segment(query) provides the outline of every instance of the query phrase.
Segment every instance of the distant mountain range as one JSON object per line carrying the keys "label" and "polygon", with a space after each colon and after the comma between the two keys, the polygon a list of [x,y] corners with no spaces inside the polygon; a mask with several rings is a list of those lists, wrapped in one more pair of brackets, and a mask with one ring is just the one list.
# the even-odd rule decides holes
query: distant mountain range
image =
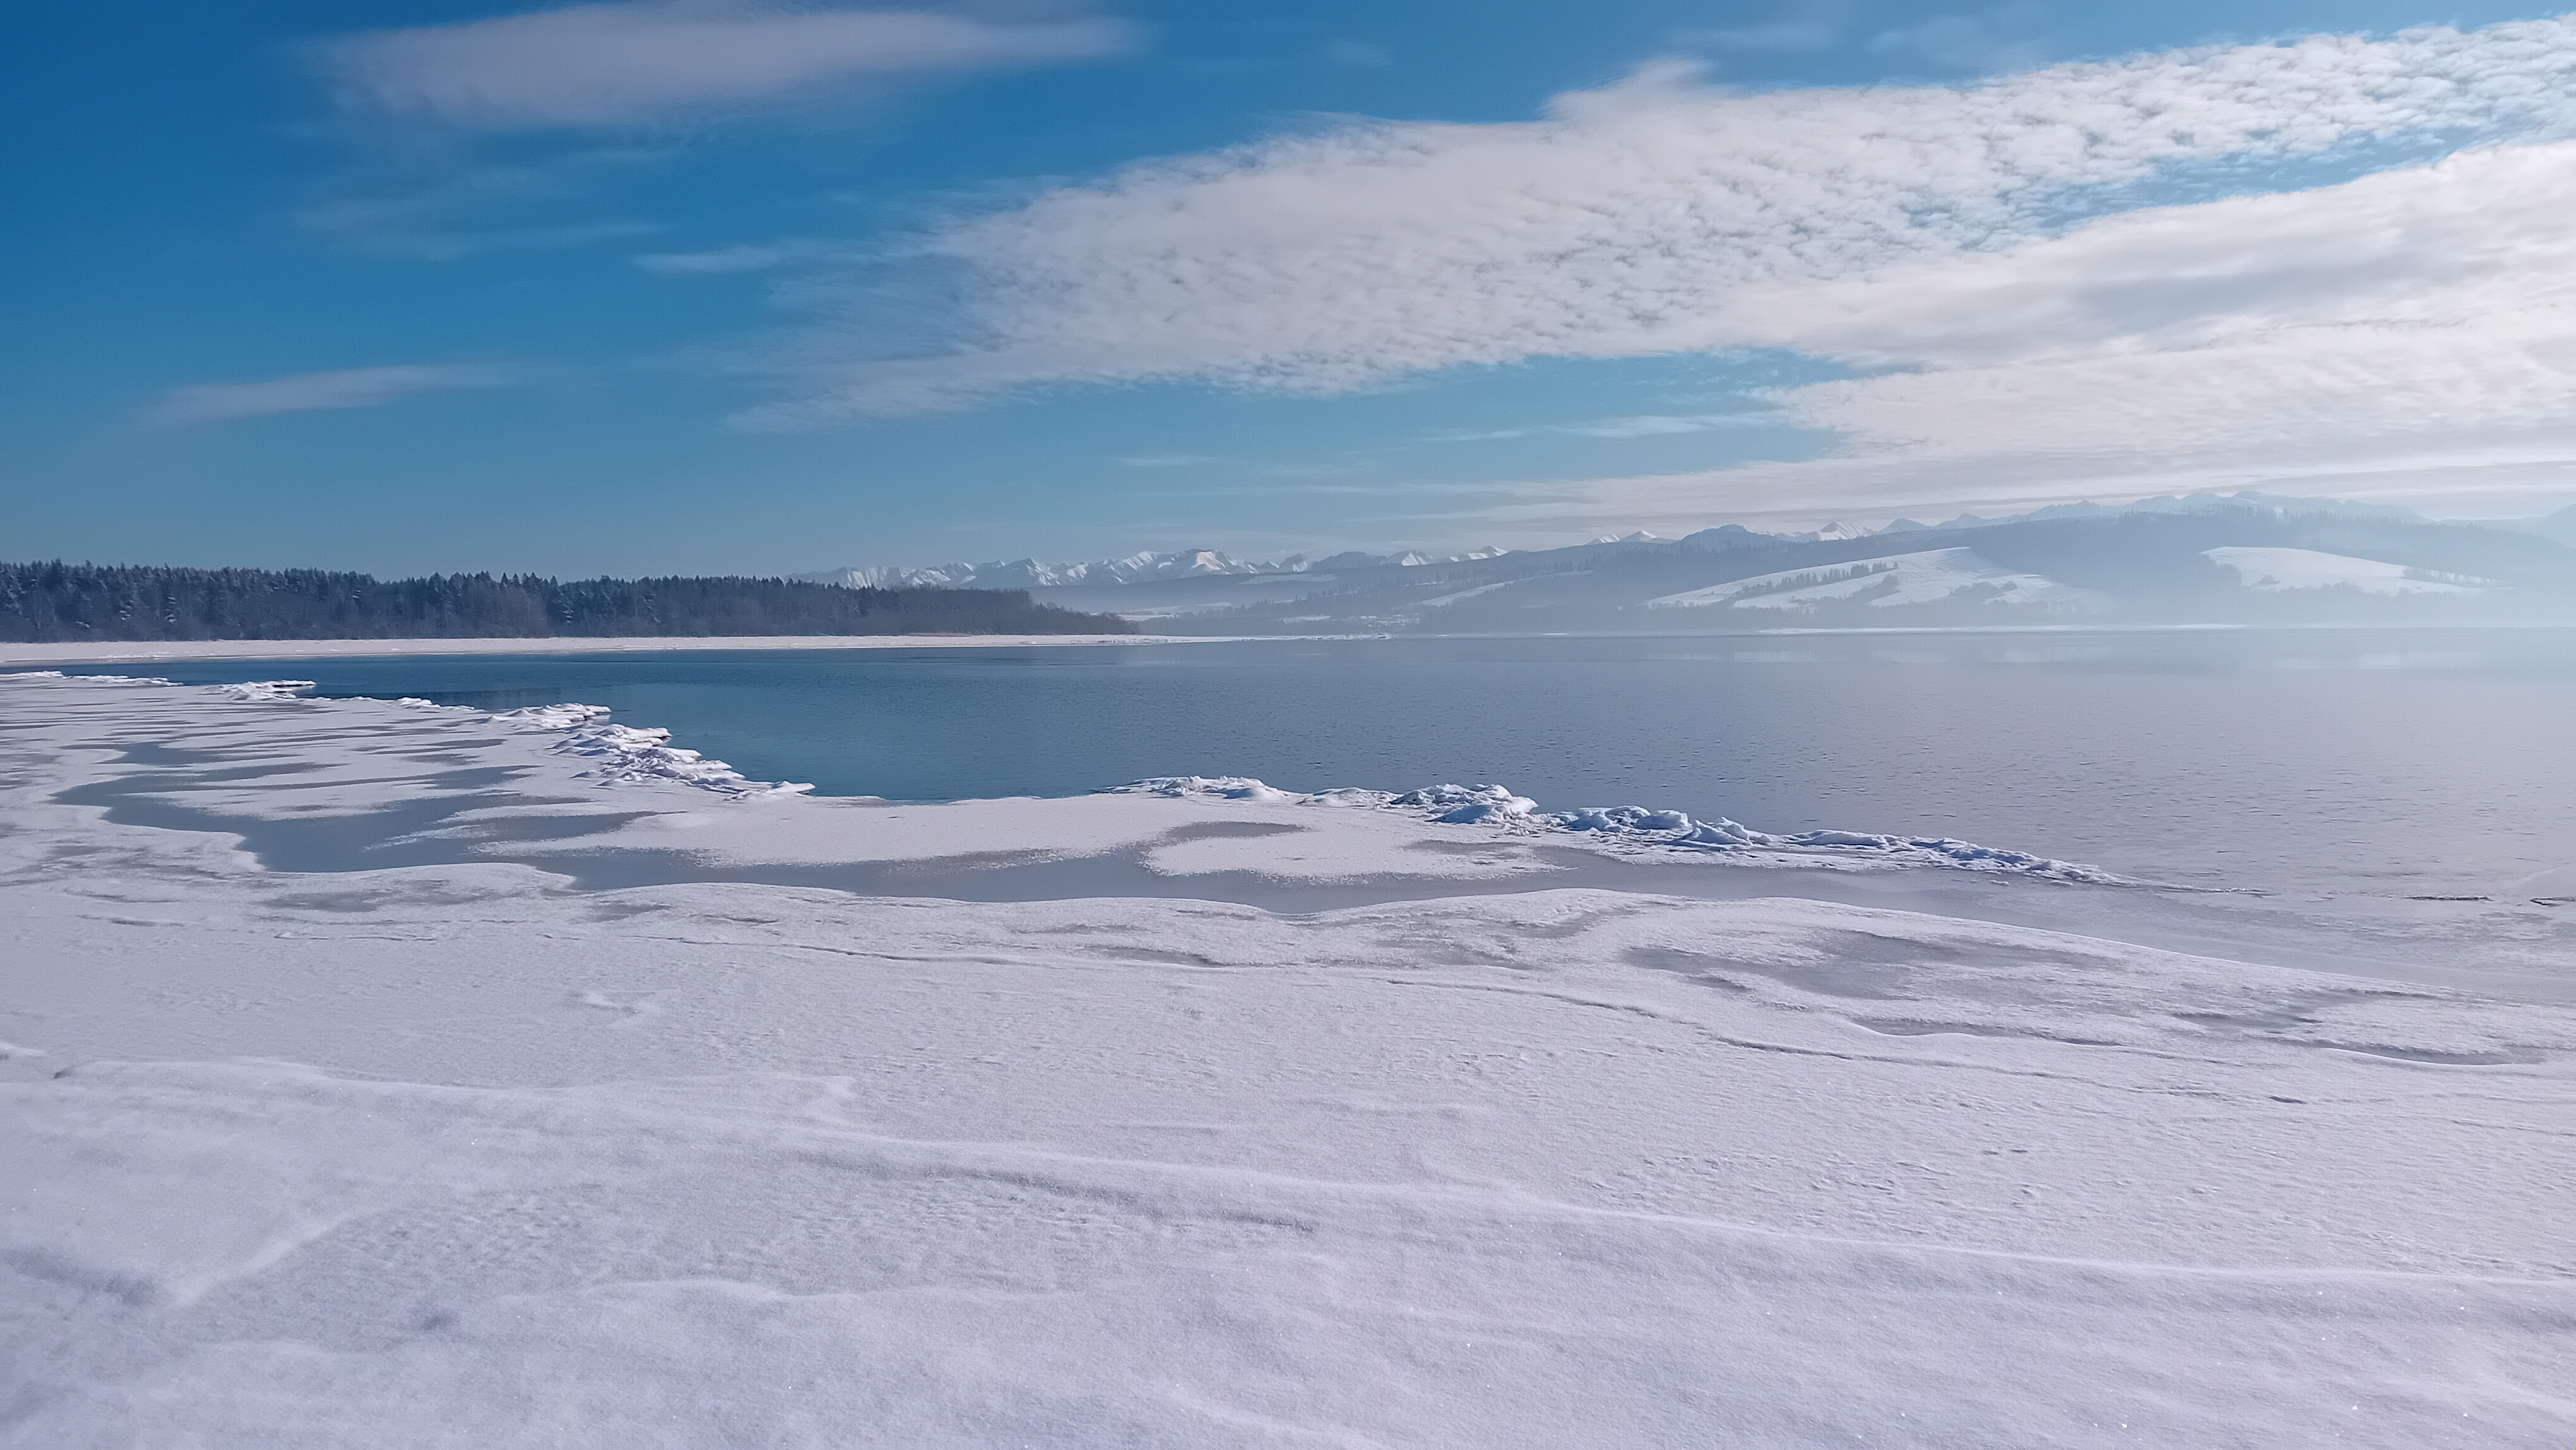
{"label": "distant mountain range", "polygon": [[1142,552],[1119,559],[1076,563],[1044,563],[1033,558],[979,563],[953,563],[920,567],[850,567],[792,576],[793,581],[882,588],[1053,588],[1118,585],[1163,580],[1306,573],[1354,568],[1401,567],[1479,560],[1503,555],[1504,549],[1489,548],[1461,555],[1430,557],[1419,553],[1375,554],[1352,551],[1312,560],[1297,554],[1276,562],[1239,561],[1220,551],[1201,549],[1162,553]]}
{"label": "distant mountain range", "polygon": [[2576,545],[2576,504],[2551,514],[2531,519],[2500,522],[2494,526],[2533,533],[2572,545]]}
{"label": "distant mountain range", "polygon": [[1032,559],[914,569],[841,569],[800,578],[850,586],[1021,588],[1047,603],[1150,622],[1159,630],[1206,633],[1627,631],[2037,623],[2576,622],[2576,510],[2499,524],[2441,523],[2401,508],[2246,493],[2160,497],[2126,505],[2064,504],[1995,519],[1966,514],[1932,525],[1904,519],[1868,532],[1836,525],[1800,534],[1770,534],[1728,524],[1672,540],[1641,533],[1544,550],[1483,549],[1460,555],[1342,553],[1319,559],[1238,560],[1211,549],[1145,554],[1092,563],[1044,564]]}

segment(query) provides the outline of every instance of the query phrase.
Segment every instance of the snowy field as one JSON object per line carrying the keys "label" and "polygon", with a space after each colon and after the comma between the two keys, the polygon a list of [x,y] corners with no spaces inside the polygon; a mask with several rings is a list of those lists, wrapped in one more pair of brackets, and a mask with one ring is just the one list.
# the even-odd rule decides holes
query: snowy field
{"label": "snowy field", "polygon": [[2378,595],[2475,593],[2498,586],[2495,580],[2462,575],[2441,574],[2380,561],[2296,548],[2268,547],[2221,547],[2203,551],[2204,557],[2235,572],[2246,587],[2267,593],[2343,586]]}
{"label": "snowy field", "polygon": [[[778,791],[572,708],[514,714],[24,675],[0,684],[0,1444],[15,1446],[2196,1446],[2560,1447],[2576,1442],[2575,1006],[2439,983],[2565,984],[2567,939],[2547,911],[2321,924],[1950,843],[1596,813],[1544,818],[1504,791],[1284,794],[1243,781],[1186,780],[1080,799],[901,806]],[[1138,891],[959,901],[977,879],[1133,881]],[[2243,927],[2239,954],[2140,945]],[[1386,897],[1324,910],[1271,909],[1324,889]],[[1968,915],[1889,909],[1877,900],[1955,900]]]}

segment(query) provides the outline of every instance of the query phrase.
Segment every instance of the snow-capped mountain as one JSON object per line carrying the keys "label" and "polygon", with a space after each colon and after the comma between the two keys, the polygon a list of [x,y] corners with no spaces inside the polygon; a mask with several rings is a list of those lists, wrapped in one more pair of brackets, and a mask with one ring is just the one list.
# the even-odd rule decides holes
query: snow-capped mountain
{"label": "snow-capped mountain", "polygon": [[[1047,562],[1033,558],[911,566],[852,566],[789,576],[794,580],[856,587],[1046,589],[1125,586],[1165,581],[1312,574],[1483,562],[1512,554],[1549,555],[1558,550],[1509,550],[1490,546],[1459,554],[1347,551],[1319,558],[1297,554],[1274,560],[1238,559],[1220,550],[1141,551],[1121,558],[1084,562]],[[2129,513],[2291,512],[2426,521],[2405,509],[2248,493],[2229,495],[2206,494],[2150,499],[2127,505],[2067,504],[1992,519],[1967,513],[1935,525],[1902,518],[1874,530],[1837,522],[1806,532],[1767,533],[1728,523],[1672,541],[1647,531],[1602,535],[1571,547],[1582,549],[1616,546],[1723,548],[1778,544],[1846,542],[1890,534],[1990,527],[2041,519],[2109,517]]]}
{"label": "snow-capped mountain", "polygon": [[[919,567],[850,567],[797,576],[800,581],[883,588],[1042,588],[1131,583],[1146,580],[1280,572],[1280,565],[1239,561],[1215,550],[1191,550],[1160,554],[1141,552],[1120,559],[1072,563],[1049,563],[1032,558],[978,563],[959,562]],[[1300,559],[1287,567],[1302,567]]]}
{"label": "snow-capped mountain", "polygon": [[1126,585],[1158,581],[1308,573],[1357,568],[1400,567],[1484,560],[1507,552],[1498,548],[1486,548],[1459,555],[1430,556],[1415,552],[1380,554],[1351,551],[1313,560],[1299,554],[1275,561],[1238,560],[1219,550],[1200,549],[1161,553],[1141,552],[1119,559],[1073,563],[1049,563],[1030,558],[979,563],[952,563],[921,567],[848,567],[792,576],[797,581],[880,588],[1055,588]]}
{"label": "snow-capped mountain", "polygon": [[1800,533],[1768,533],[1729,523],[1673,539],[1638,531],[1547,548],[1440,555],[1350,551],[1319,558],[1241,559],[1213,549],[1149,552],[1082,564],[1015,561],[828,571],[805,579],[856,586],[1023,588],[1042,601],[1188,632],[1679,630],[2006,624],[2047,621],[2235,623],[2547,620],[2576,618],[2576,551],[2550,537],[2576,515],[2484,525],[2436,522],[2399,508],[2247,492],[2153,498],[2126,505],[2061,504],[2007,517],[1959,516],[1935,525],[1903,519],[1872,530],[1839,523]]}
{"label": "snow-capped mountain", "polygon": [[2576,547],[2576,504],[2549,514],[2533,518],[2496,521],[2494,526],[2537,535]]}

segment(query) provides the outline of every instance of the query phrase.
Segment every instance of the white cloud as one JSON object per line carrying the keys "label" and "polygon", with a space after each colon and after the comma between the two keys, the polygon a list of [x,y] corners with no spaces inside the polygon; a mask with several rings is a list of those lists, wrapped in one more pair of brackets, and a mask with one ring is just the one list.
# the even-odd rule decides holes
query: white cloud
{"label": "white cloud", "polygon": [[[1786,416],[1845,440],[1836,457],[1691,476],[1549,486],[1520,507],[1656,521],[1820,500],[1838,511],[1892,498],[2020,498],[2302,477],[2510,491],[2554,468],[2576,345],[2559,342],[2576,165],[2557,140],[2576,135],[2576,19],[2376,37],[2330,35],[2049,66],[1976,84],[1736,93],[1662,67],[1606,90],[1559,97],[1542,121],[1481,125],[1382,123],[1143,165],[947,226],[924,245],[965,279],[949,352],[806,366],[806,394],[761,419],[815,421],[958,405],[1030,385],[1172,379],[1326,393],[1459,364],[1778,348],[1892,373],[1780,393]],[[2069,228],[2069,217],[2135,207],[2170,168],[2225,163],[2238,178],[2465,144],[2485,149],[2317,190],[2124,213]],[[812,357],[858,314],[819,288]]]}
{"label": "white cloud", "polygon": [[[664,230],[659,224],[597,215],[593,196],[603,183],[652,167],[667,157],[663,149],[622,144],[588,146],[506,164],[447,165],[462,158],[438,146],[410,159],[428,165],[375,166],[341,177],[332,194],[318,197],[292,214],[298,224],[353,250],[438,262],[512,250],[563,250],[646,236]],[[515,216],[517,224],[494,224],[497,215]]]}
{"label": "white cloud", "polygon": [[1773,295],[1746,322],[1749,335],[1898,371],[1779,391],[1773,401],[1790,420],[1842,436],[1839,456],[1670,477],[1594,481],[1547,505],[1580,515],[1776,507],[1787,500],[1832,511],[1906,498],[2033,502],[2287,481],[2389,501],[2456,504],[2476,494],[2506,512],[2515,495],[2552,499],[2568,493],[2576,426],[2576,142],[2490,149],[2314,190],[2135,212],[1996,253],[1925,260]]}
{"label": "white cloud", "polygon": [[314,51],[318,63],[352,107],[490,130],[616,126],[798,101],[915,78],[1039,66],[1118,55],[1135,44],[1134,28],[1113,18],[1072,16],[1014,21],[940,11],[768,5],[707,0],[635,0],[554,8],[454,24],[356,33],[323,42]]}
{"label": "white cloud", "polygon": [[2434,131],[2487,134],[2576,132],[2576,23],[2543,20],[2467,32],[2423,30],[2384,40],[2331,36],[2055,66],[1972,86],[1730,93],[1660,69],[1605,91],[1559,97],[1546,121],[1490,125],[1378,124],[1131,168],[1095,185],[1056,188],[1011,211],[961,221],[926,244],[974,281],[962,326],[980,343],[950,356],[852,366],[814,409],[822,415],[934,407],[1027,382],[1188,378],[1321,391],[1367,385],[1412,370],[1540,356],[1620,356],[1742,346],[1742,313],[1777,289],[1863,273],[1901,260],[1994,248],[2050,230],[2075,189],[2138,183],[2165,165],[2226,158],[2311,156],[2354,141]]}
{"label": "white cloud", "polygon": [[370,407],[418,393],[508,386],[521,380],[521,370],[500,364],[394,364],[246,381],[193,384],[169,389],[146,415],[157,426],[181,426],[295,412]]}

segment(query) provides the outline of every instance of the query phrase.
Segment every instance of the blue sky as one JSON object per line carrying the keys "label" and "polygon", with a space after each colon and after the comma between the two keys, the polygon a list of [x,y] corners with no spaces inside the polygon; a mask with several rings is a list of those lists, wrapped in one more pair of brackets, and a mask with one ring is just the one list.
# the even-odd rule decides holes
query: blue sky
{"label": "blue sky", "polygon": [[2533,514],[2576,498],[2575,31],[2526,6],[2252,3],[2145,6],[1757,3],[846,6],[686,0],[594,4],[33,2],[13,8],[0,61],[14,211],[0,274],[0,555],[410,570],[759,571],[1210,545],[1242,553],[1533,544],[1734,519],[1779,526],[2226,486],[2376,498],[2458,515]]}

